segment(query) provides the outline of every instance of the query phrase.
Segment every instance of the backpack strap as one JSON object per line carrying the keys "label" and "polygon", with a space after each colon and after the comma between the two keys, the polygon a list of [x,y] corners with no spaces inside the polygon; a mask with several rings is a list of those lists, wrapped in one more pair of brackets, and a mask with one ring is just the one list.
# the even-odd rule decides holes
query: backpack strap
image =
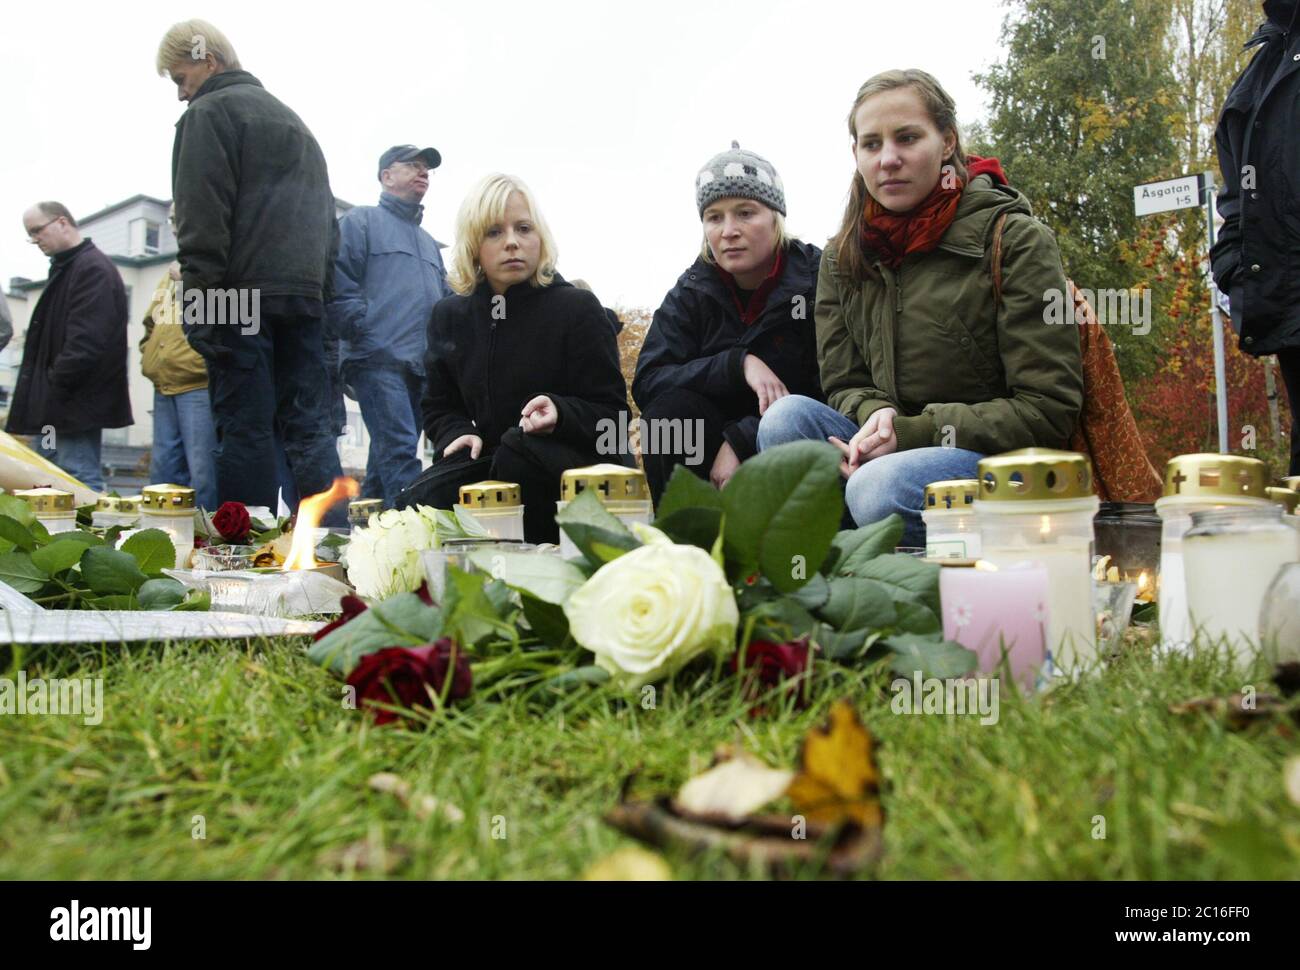
{"label": "backpack strap", "polygon": [[995,309],[1000,308],[1002,293],[1002,245],[1004,228],[1008,213],[1004,212],[997,218],[993,231],[991,265]]}

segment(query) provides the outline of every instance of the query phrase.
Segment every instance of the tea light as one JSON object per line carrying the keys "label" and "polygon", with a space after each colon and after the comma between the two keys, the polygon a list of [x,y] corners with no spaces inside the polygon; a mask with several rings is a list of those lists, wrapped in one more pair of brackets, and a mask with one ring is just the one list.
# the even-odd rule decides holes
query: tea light
{"label": "tea light", "polygon": [[980,672],[995,673],[1002,661],[1004,651],[1013,677],[1028,689],[1033,687],[1046,658],[1046,641],[1049,616],[1049,573],[1045,568],[1025,565],[1003,570],[982,559],[971,568],[942,568],[939,576],[944,638],[961,644],[978,655]]}
{"label": "tea light", "polygon": [[116,526],[131,528],[137,526],[140,516],[141,494],[125,496],[103,496],[98,499],[97,505],[92,517],[92,525],[105,528]]}
{"label": "tea light", "polygon": [[938,481],[927,485],[924,492],[922,516],[926,529],[925,557],[935,559],[974,559],[980,556],[979,534],[975,523],[974,504],[978,490],[978,481],[974,479]]}
{"label": "tea light", "polygon": [[39,488],[14,490],[13,496],[26,502],[35,514],[37,519],[50,534],[76,530],[76,512],[73,493],[53,488],[43,487]]}
{"label": "tea light", "polygon": [[978,465],[980,492],[974,505],[981,538],[982,558],[1004,570],[1023,562],[1045,569],[1049,579],[1047,641],[1048,656],[1055,666],[1067,672],[1091,663],[1096,657],[1096,623],[1092,569],[1093,519],[1101,503],[1092,492],[1091,472],[1086,458],[1078,453],[1032,448],[984,458]]}
{"label": "tea light", "polygon": [[354,528],[368,526],[370,517],[383,511],[383,500],[379,498],[359,499],[348,502],[348,517],[350,525]]}
{"label": "tea light", "polygon": [[524,510],[521,497],[521,489],[518,483],[488,480],[461,486],[458,504],[466,510],[495,538],[523,541],[524,536]]}
{"label": "tea light", "polygon": [[[637,523],[649,525],[653,517],[653,507],[645,474],[638,469],[606,463],[582,468],[571,469],[563,473],[561,480],[562,499],[557,502],[557,512],[562,510],[581,493],[588,490],[593,492],[609,512],[626,525]],[[561,555],[566,558],[578,555],[578,549],[561,529]]]}
{"label": "tea light", "polygon": [[1176,456],[1167,462],[1164,472],[1163,497],[1154,504],[1162,523],[1159,624],[1162,646],[1168,650],[1186,650],[1193,639],[1184,558],[1184,536],[1190,528],[1193,513],[1228,507],[1266,508],[1269,502],[1265,494],[1265,467],[1262,461],[1248,457],[1203,453]]}
{"label": "tea light", "polygon": [[194,546],[194,523],[195,493],[192,488],[173,484],[153,484],[142,489],[141,510],[141,528],[159,528],[169,535],[176,550],[176,568],[187,569]]}
{"label": "tea light", "polygon": [[1260,617],[1265,595],[1283,567],[1300,559],[1300,532],[1283,521],[1284,510],[1274,503],[1261,507],[1224,508],[1193,513],[1191,527],[1183,538],[1187,593],[1192,627],[1203,636],[1202,645],[1210,649],[1226,638],[1238,666],[1249,662],[1258,650],[1260,639]]}

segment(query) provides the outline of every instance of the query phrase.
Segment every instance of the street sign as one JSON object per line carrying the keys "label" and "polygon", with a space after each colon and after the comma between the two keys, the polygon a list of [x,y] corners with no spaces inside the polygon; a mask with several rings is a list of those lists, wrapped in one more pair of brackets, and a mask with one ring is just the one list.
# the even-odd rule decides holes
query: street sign
{"label": "street sign", "polygon": [[1135,215],[1140,216],[1181,209],[1199,207],[1202,203],[1202,194],[1204,187],[1204,176],[1199,173],[1178,178],[1143,184],[1134,187]]}

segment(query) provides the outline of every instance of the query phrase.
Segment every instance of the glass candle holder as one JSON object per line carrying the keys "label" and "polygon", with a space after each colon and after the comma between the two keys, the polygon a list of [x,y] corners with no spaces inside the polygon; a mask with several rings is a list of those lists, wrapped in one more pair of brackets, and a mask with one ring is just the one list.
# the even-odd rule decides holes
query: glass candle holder
{"label": "glass candle holder", "polygon": [[350,526],[354,528],[367,526],[372,516],[383,511],[383,500],[378,498],[358,499],[350,501],[348,507],[348,517]]}
{"label": "glass candle holder", "polygon": [[1068,673],[1091,664],[1097,656],[1092,560],[1094,542],[1093,519],[1101,503],[1092,492],[1091,472],[1086,458],[1078,453],[1032,448],[983,459],[978,464],[979,497],[974,504],[981,540],[981,558],[1004,570],[1025,562],[1045,569],[1049,579],[1047,643],[1048,658],[1056,669]]}
{"label": "glass candle holder", "polygon": [[520,484],[516,483],[487,480],[462,486],[459,492],[459,505],[468,512],[495,538],[524,541],[524,509],[522,504]]}
{"label": "glass candle holder", "polygon": [[50,488],[16,489],[12,495],[26,502],[35,514],[36,518],[50,534],[76,530],[76,510],[74,504],[74,497],[71,492]]}
{"label": "glass candle holder", "polygon": [[1260,639],[1260,618],[1265,595],[1283,567],[1300,559],[1300,533],[1283,521],[1284,510],[1271,502],[1264,507],[1225,508],[1193,513],[1191,527],[1183,538],[1187,593],[1192,627],[1201,645],[1211,649],[1226,640],[1237,666],[1244,667],[1257,655]]}
{"label": "glass candle holder", "polygon": [[1107,574],[1096,576],[1097,581],[1130,582],[1136,583],[1136,598],[1139,603],[1157,600],[1162,524],[1153,504],[1103,502],[1094,523],[1097,556],[1107,560]]}
{"label": "glass candle holder", "polygon": [[977,559],[980,555],[980,538],[975,519],[974,506],[978,491],[978,479],[936,481],[926,486],[923,499],[922,518],[926,528],[925,557],[937,559]]}
{"label": "glass candle holder", "polygon": [[168,534],[176,551],[175,568],[188,568],[190,558],[194,548],[194,525],[195,493],[192,488],[173,484],[153,484],[142,489],[141,514],[141,528],[159,528]]}
{"label": "glass candle holder", "polygon": [[[645,474],[638,469],[607,463],[567,470],[561,477],[561,498],[557,503],[557,512],[561,511],[583,491],[592,491],[609,512],[628,526],[637,523],[649,525],[653,519],[653,506]],[[565,558],[576,557],[580,553],[561,528],[560,554]]]}
{"label": "glass candle holder", "polygon": [[1161,520],[1160,593],[1158,620],[1162,647],[1167,650],[1186,650],[1194,637],[1189,610],[1183,543],[1194,513],[1223,508],[1265,508],[1270,504],[1265,495],[1265,467],[1262,461],[1246,457],[1207,453],[1176,456],[1167,462],[1164,472],[1163,496],[1154,505]]}
{"label": "glass candle holder", "polygon": [[1300,663],[1300,563],[1291,563],[1282,567],[1265,594],[1261,610],[1260,623],[1261,646],[1266,658],[1273,664]]}
{"label": "glass candle holder", "polygon": [[92,515],[92,524],[97,527],[106,528],[117,526],[125,528],[134,528],[138,526],[141,514],[140,510],[142,499],[140,494],[124,496],[103,496],[99,498],[96,508]]}
{"label": "glass candle holder", "polygon": [[515,552],[530,551],[537,548],[521,541],[474,538],[445,540],[436,548],[423,551],[420,556],[431,595],[435,602],[441,603],[445,590],[447,567],[453,566],[465,573],[475,573],[481,571],[470,556],[482,550]]}
{"label": "glass candle holder", "polygon": [[250,545],[230,545],[218,544],[195,549],[193,554],[194,570],[225,571],[251,569],[258,548]]}

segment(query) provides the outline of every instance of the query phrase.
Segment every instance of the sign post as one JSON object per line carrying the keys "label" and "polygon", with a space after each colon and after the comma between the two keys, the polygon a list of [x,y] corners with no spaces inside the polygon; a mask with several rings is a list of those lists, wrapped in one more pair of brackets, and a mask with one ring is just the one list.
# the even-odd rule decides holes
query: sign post
{"label": "sign post", "polygon": [[[1208,245],[1211,250],[1215,241],[1214,210],[1215,184],[1213,171],[1134,186],[1135,215],[1142,216],[1168,211],[1205,206],[1208,234]],[[1210,270],[1208,282],[1211,306],[1219,453],[1228,453],[1228,419],[1224,327],[1219,305],[1217,286]]]}

